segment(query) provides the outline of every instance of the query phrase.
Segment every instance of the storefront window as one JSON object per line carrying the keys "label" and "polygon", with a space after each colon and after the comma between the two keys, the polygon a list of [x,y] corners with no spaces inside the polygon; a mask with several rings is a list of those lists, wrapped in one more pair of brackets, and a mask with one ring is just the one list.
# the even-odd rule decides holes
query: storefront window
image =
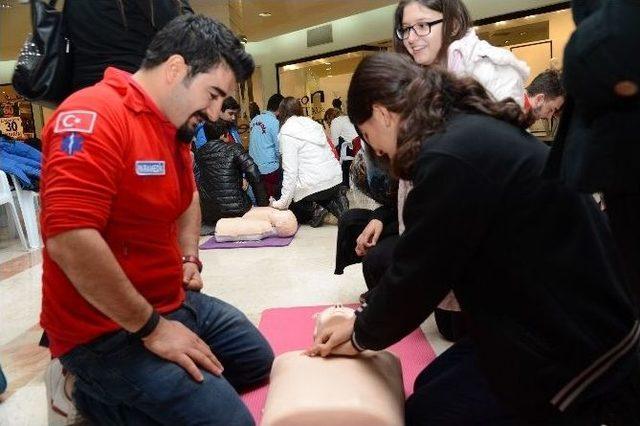
{"label": "storefront window", "polygon": [[303,61],[277,65],[278,70],[279,90],[283,96],[293,96],[300,99],[306,115],[316,120],[321,121],[325,111],[332,106],[332,101],[338,97],[343,103],[345,109],[349,84],[356,67],[364,57],[381,50],[378,46],[367,46],[365,48],[338,54],[329,54],[320,58]]}

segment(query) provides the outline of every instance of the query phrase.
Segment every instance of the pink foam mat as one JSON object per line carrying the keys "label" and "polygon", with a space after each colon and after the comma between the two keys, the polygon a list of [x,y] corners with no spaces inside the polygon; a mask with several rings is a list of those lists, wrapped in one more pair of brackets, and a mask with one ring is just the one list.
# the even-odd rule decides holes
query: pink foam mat
{"label": "pink foam mat", "polygon": [[[310,306],[306,307],[277,308],[264,310],[258,327],[271,345],[276,356],[289,351],[307,349],[312,343],[312,336],[314,325],[313,315],[324,309],[328,306]],[[405,394],[407,397],[412,394],[414,382],[417,376],[435,357],[435,353],[420,330],[416,330],[388,349],[401,360]],[[260,421],[268,392],[268,384],[241,395],[243,400],[252,414],[258,425]]]}

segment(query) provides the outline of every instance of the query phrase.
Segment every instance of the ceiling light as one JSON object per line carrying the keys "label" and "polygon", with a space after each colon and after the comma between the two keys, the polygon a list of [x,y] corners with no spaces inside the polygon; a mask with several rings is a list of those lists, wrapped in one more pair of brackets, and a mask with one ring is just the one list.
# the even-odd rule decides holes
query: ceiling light
{"label": "ceiling light", "polygon": [[271,12],[267,12],[269,11],[265,12],[261,12],[257,14],[261,17],[270,17],[272,16]]}

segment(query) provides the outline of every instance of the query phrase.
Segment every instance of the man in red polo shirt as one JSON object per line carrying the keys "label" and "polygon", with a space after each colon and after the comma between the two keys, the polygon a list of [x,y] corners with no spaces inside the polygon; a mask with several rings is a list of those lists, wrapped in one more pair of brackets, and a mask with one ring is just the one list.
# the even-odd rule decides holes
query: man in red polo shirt
{"label": "man in red polo shirt", "polygon": [[525,91],[525,101],[524,106],[527,111],[532,111],[536,120],[544,118],[550,120],[555,117],[559,116],[565,101],[565,91],[562,84],[560,71],[553,69],[547,69],[534,78]]}
{"label": "man in red polo shirt", "polygon": [[151,42],[140,70],[132,75],[110,67],[100,83],[70,96],[56,111],[43,133],[42,228],[46,248],[43,265],[43,302],[41,322],[49,338],[52,355],[77,378],[73,399],[83,415],[96,424],[253,425],[252,417],[237,395],[237,390],[255,384],[268,376],[273,357],[270,346],[242,313],[226,303],[197,292],[202,287],[198,249],[200,211],[194,183],[189,145],[195,125],[204,114],[214,121],[218,117],[222,102],[238,82],[248,79],[255,65],[236,37],[218,21],[202,16],[186,15],[171,21]]}

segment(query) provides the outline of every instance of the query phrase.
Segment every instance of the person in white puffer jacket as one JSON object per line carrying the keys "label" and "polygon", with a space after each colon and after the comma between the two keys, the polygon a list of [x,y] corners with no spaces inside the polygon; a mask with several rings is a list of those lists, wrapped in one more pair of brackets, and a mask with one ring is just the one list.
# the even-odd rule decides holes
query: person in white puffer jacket
{"label": "person in white puffer jacket", "polygon": [[339,219],[348,208],[348,200],[341,190],[342,176],[341,167],[321,125],[310,118],[302,116],[302,107],[299,101],[292,97],[287,97],[281,102],[278,116],[281,124],[279,136],[280,151],[282,155],[283,179],[281,198],[271,202],[272,207],[279,209],[291,208],[300,223],[307,223],[315,227],[321,225],[327,210]]}

